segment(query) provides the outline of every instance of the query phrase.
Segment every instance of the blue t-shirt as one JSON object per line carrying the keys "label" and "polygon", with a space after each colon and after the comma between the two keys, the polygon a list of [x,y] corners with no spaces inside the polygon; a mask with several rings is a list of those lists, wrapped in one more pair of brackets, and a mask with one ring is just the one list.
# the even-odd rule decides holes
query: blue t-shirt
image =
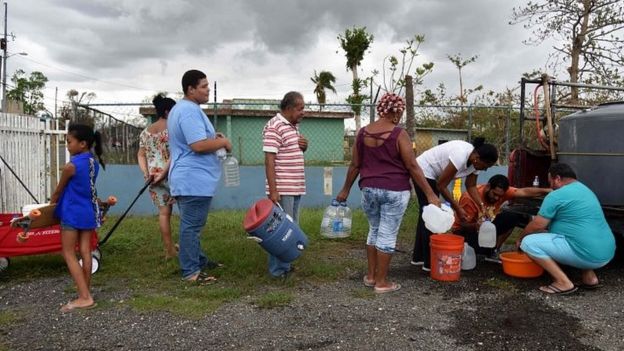
{"label": "blue t-shirt", "polygon": [[170,111],[167,122],[169,137],[170,158],[169,183],[172,196],[214,196],[221,174],[221,168],[220,163],[215,153],[196,153],[190,148],[191,144],[203,140],[216,138],[215,130],[211,123],[198,104],[182,98]]}
{"label": "blue t-shirt", "polygon": [[70,162],[75,166],[75,172],[66,185],[59,199],[55,209],[55,216],[60,219],[62,223],[70,226],[76,229],[85,230],[94,229],[100,227],[99,207],[97,200],[97,192],[95,187],[95,183],[99,170],[99,165],[92,153],[88,152],[84,152],[71,157]]}
{"label": "blue t-shirt", "polygon": [[545,198],[539,211],[539,215],[550,220],[549,227],[549,232],[565,236],[570,246],[581,258],[591,262],[604,262],[613,258],[615,250],[615,240],[611,230],[605,218],[598,199],[591,190],[579,181],[574,181],[548,194]]}

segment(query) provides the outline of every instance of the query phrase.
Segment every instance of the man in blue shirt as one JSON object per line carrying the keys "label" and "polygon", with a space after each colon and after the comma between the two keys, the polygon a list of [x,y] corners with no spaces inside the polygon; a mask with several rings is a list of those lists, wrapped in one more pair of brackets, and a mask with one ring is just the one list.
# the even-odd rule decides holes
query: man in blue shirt
{"label": "man in blue shirt", "polygon": [[182,76],[182,85],[184,96],[171,110],[167,122],[169,136],[170,158],[169,179],[171,195],[175,197],[180,212],[179,259],[183,279],[202,283],[216,280],[201,269],[217,267],[218,263],[209,260],[200,247],[200,232],[206,222],[211,200],[215,193],[221,174],[221,167],[215,152],[221,148],[231,151],[232,146],[229,140],[216,131],[200,107],[209,100],[209,85],[205,74],[197,70],[189,70]]}
{"label": "man in blue shirt", "polygon": [[550,165],[548,179],[553,191],[545,197],[537,216],[526,226],[522,235],[520,248],[555,279],[550,285],[540,287],[541,291],[548,294],[566,294],[573,293],[578,289],[561,269],[559,263],[582,269],[582,281],[579,286],[588,289],[594,289],[600,286],[594,270],[605,265],[613,258],[615,251],[615,239],[602,211],[599,201],[592,191],[576,179],[576,174],[569,165],[561,163]]}

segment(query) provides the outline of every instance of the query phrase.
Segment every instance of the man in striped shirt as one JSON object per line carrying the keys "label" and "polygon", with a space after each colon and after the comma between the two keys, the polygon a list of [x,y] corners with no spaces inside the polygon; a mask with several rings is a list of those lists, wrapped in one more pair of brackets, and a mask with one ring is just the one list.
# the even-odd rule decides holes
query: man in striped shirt
{"label": "man in striped shirt", "polygon": [[[280,104],[280,113],[267,122],[263,131],[263,150],[265,154],[265,164],[266,180],[265,189],[269,199],[275,203],[279,203],[285,212],[292,217],[294,222],[298,223],[299,207],[301,197],[305,192],[304,153],[308,145],[307,139],[299,133],[298,124],[304,117],[304,103],[303,96],[298,92],[291,91],[286,94]],[[279,277],[287,275],[292,269],[290,263],[282,261],[270,254],[269,261],[269,271],[272,276]]]}

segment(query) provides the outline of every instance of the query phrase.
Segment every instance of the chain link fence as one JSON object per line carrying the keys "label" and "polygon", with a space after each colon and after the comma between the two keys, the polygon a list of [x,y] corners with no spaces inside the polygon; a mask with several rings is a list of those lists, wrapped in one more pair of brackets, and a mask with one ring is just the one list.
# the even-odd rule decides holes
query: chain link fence
{"label": "chain link fence", "polygon": [[[139,137],[142,130],[147,124],[147,119],[138,116],[138,111],[134,116],[131,114],[123,114],[117,118],[111,113],[105,112],[91,106],[76,104],[74,103],[62,112],[64,118],[68,119],[72,122],[82,123],[90,125],[97,131],[101,133],[104,152],[103,158],[107,164],[136,164],[139,144]],[[128,116],[133,116],[130,123],[121,119],[129,120]]]}
{"label": "chain link fence", "polygon": [[[449,140],[471,140],[476,137],[485,137],[487,142],[495,145],[499,151],[499,164],[506,165],[510,151],[520,143],[520,121],[519,106],[473,106],[415,105],[415,129],[411,133],[416,154]],[[262,149],[262,131],[266,122],[278,112],[278,100],[264,100],[235,99],[201,106],[217,131],[225,134],[232,142],[234,155],[242,165],[261,165],[265,161]],[[309,148],[306,154],[306,165],[344,165],[349,163],[355,138],[354,106],[347,104],[306,104],[306,117],[300,127],[300,132],[309,140]],[[83,118],[93,121],[105,138],[108,163],[135,164],[139,133],[144,127],[155,120],[153,105],[149,103],[129,103],[125,104],[92,104],[88,106],[78,106],[77,120]],[[524,137],[530,147],[538,148],[536,125],[532,110],[527,112],[524,128]],[[361,122],[364,127],[377,117],[373,105],[363,104],[355,107],[361,114]],[[558,110],[558,118],[573,111]],[[406,127],[405,114],[401,121],[401,126]]]}

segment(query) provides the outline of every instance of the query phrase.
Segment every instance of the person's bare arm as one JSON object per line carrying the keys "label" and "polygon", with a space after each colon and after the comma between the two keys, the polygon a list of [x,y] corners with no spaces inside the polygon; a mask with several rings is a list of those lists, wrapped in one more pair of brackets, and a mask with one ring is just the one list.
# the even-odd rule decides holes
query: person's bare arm
{"label": "person's bare arm", "polygon": [[215,139],[204,139],[191,144],[189,146],[193,152],[200,153],[209,153],[214,152],[223,147],[230,153],[232,149],[232,145],[228,138],[222,137],[218,137]]}
{"label": "person's bare arm", "polygon": [[140,169],[144,176],[144,178],[146,181],[149,177],[149,173],[147,161],[146,152],[145,148],[141,147],[140,147],[137,153],[137,155],[138,165]]}
{"label": "person's bare arm", "polygon": [[[452,208],[457,212],[462,214],[465,212],[461,208],[458,203],[453,197],[451,193],[448,189],[448,186],[455,177],[457,170],[453,164],[450,162],[445,168],[442,173],[437,180],[437,186],[438,190],[443,197],[450,203]],[[460,218],[466,217],[462,215]]]}
{"label": "person's bare arm", "polygon": [[551,192],[553,190],[549,188],[527,187],[525,188],[518,188],[514,194],[514,197],[521,198],[528,198],[544,196]]}
{"label": "person's bare arm", "polygon": [[359,174],[360,166],[359,153],[357,149],[357,144],[353,144],[352,156],[350,164],[348,168],[344,184],[340,192],[336,197],[337,201],[342,202],[347,200],[350,190],[355,180]]}
{"label": "person's bare arm", "polygon": [[516,247],[519,248],[522,240],[527,235],[536,233],[547,232],[550,220],[539,215],[535,215],[531,221],[527,224],[522,233],[516,242]]}
{"label": "person's bare arm", "polygon": [[63,191],[70,179],[75,173],[75,166],[71,163],[67,163],[63,168],[59,182],[57,186],[50,199],[50,203],[57,203]]}
{"label": "person's bare arm", "polygon": [[280,195],[277,189],[276,181],[275,162],[276,154],[269,152],[265,152],[265,169],[266,177],[269,189],[269,198],[272,202],[276,203],[280,201]]}

